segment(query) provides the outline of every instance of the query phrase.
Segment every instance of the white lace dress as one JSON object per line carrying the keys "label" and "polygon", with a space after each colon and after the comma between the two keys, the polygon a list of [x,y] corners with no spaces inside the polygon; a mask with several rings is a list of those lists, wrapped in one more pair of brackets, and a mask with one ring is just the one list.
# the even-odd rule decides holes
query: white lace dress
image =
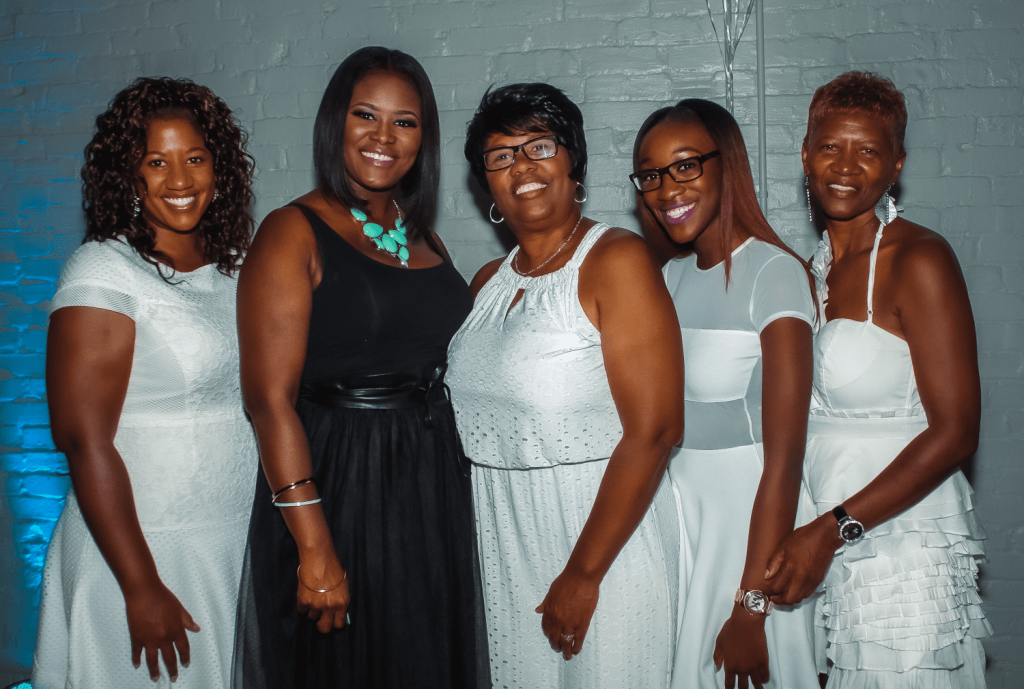
{"label": "white lace dress", "polygon": [[[866,533],[860,542],[839,549],[824,580],[825,593],[820,603],[821,644],[830,664],[828,689],[984,689],[985,657],[980,641],[993,632],[981,609],[977,586],[977,560],[983,556],[985,535],[973,509],[972,490],[959,468],[917,504]],[[867,321],[836,319],[824,323],[815,337],[814,383],[803,478],[821,515],[867,486],[928,424],[917,388],[909,347],[904,340],[873,324],[873,292],[876,261],[884,226],[878,227],[867,277]],[[833,259],[827,233],[812,261],[823,322],[828,294],[826,279]]]}
{"label": "white lace dress", "polygon": [[[664,483],[645,517],[621,551],[601,584],[599,602],[581,653],[568,662],[552,650],[541,628],[541,615],[535,612],[555,577],[561,573],[589,515],[610,456],[623,433],[610,391],[601,350],[601,336],[582,310],[578,294],[578,269],[596,240],[609,228],[601,224],[593,226],[563,269],[536,278],[522,277],[510,268],[518,250],[514,250],[478,295],[472,312],[450,344],[448,378],[460,434],[472,466],[492,678],[495,687],[608,689],[667,687],[671,666],[678,581],[678,523],[672,495]],[[519,289],[524,291],[521,301],[508,309]]]}
{"label": "white lace dress", "polygon": [[[760,334],[768,325],[783,317],[814,323],[814,304],[805,269],[795,258],[775,246],[751,238],[733,251],[728,289],[723,262],[706,270],[698,269],[695,254],[669,262],[663,269],[682,329],[685,370],[685,428],[682,446],[670,461],[668,473],[680,499],[683,527],[683,591],[680,597],[680,629],[672,681],[673,689],[718,689],[724,685],[724,672],[715,670],[713,655],[718,634],[732,612],[745,565],[752,509],[763,468],[762,419],[762,357]],[[771,681],[765,684],[766,689],[819,689],[814,659],[813,600],[792,608],[777,608],[765,622]],[[809,498],[804,494],[803,508],[796,517],[799,524],[812,518]]]}
{"label": "white lace dress", "polygon": [[[191,666],[179,670],[178,688],[211,689],[228,685],[233,645],[238,586],[258,463],[255,440],[241,403],[235,311],[236,280],[220,274],[213,265],[173,275],[171,285],[161,279],[154,268],[122,241],[88,242],[70,258],[63,272],[50,312],[69,306],[85,306],[123,313],[136,323],[136,336],[131,375],[114,442],[128,470],[139,520],[161,578],[203,630],[190,636]],[[116,581],[85,524],[72,492],[52,538],[46,561],[32,681],[36,689],[126,689],[146,686],[171,687],[162,663],[160,683],[151,683],[145,663],[138,669],[133,668],[124,599]]]}

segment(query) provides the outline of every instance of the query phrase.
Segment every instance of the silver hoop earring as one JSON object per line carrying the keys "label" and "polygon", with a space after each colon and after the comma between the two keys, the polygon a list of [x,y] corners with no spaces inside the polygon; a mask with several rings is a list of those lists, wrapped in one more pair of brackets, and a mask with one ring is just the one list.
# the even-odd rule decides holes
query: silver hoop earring
{"label": "silver hoop earring", "polygon": [[805,175],[805,191],[807,202],[808,215],[810,223],[813,225],[814,223],[813,212],[810,193],[809,188],[809,180]]}
{"label": "silver hoop earring", "polygon": [[141,214],[141,203],[139,197],[136,195],[133,200],[133,208],[134,216],[137,217]]}
{"label": "silver hoop earring", "polygon": [[504,218],[499,215],[499,217],[495,219],[494,212],[496,208],[496,204],[492,203],[489,212],[489,218],[491,222],[495,224],[499,224],[503,222]]}
{"label": "silver hoop earring", "polygon": [[876,216],[884,226],[893,222],[897,216],[897,209],[893,199],[889,193],[892,187],[891,183],[877,203],[874,210]]}
{"label": "silver hoop earring", "polygon": [[[588,193],[586,187],[581,183],[577,182],[577,186],[574,194],[574,198],[576,202],[581,204],[586,202],[588,198]],[[578,198],[580,188],[583,190],[583,198]]]}

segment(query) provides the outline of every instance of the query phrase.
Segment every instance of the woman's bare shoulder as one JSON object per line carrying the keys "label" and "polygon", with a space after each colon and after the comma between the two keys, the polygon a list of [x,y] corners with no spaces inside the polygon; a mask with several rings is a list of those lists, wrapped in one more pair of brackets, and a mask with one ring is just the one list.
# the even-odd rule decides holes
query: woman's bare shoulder
{"label": "woman's bare shoulder", "polygon": [[583,264],[583,269],[612,270],[617,271],[651,267],[658,269],[648,243],[640,235],[620,227],[610,227],[595,243]]}
{"label": "woman's bare shoulder", "polygon": [[481,267],[475,275],[470,284],[471,293],[475,299],[483,287],[498,271],[505,258],[501,257],[493,260]]}
{"label": "woman's bare shoulder", "polygon": [[889,245],[891,268],[890,275],[895,279],[894,288],[905,297],[921,293],[944,293],[953,286],[958,291],[965,290],[964,279],[958,260],[948,241],[940,233],[900,218],[886,229],[885,239]]}
{"label": "woman's bare shoulder", "polygon": [[940,271],[953,270],[959,274],[959,264],[955,254],[948,241],[940,234],[930,229],[903,219],[899,219],[886,228],[885,239],[889,240],[892,256],[893,268],[898,274],[915,273],[919,271]]}

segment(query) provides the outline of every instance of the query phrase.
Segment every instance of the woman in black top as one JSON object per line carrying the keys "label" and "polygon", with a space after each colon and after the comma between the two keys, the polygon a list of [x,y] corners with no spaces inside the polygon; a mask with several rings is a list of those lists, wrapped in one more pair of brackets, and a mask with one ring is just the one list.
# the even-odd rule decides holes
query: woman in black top
{"label": "woman in black top", "polygon": [[257,484],[242,591],[234,673],[236,687],[277,689],[327,687],[488,687],[484,630],[478,626],[480,600],[470,488],[443,379],[448,341],[471,308],[470,292],[432,229],[439,174],[439,124],[432,88],[420,64],[402,52],[375,47],[354,52],[337,69],[323,97],[313,132],[317,189],[267,216],[246,259],[239,283],[239,319],[243,396],[257,433],[264,475]]}

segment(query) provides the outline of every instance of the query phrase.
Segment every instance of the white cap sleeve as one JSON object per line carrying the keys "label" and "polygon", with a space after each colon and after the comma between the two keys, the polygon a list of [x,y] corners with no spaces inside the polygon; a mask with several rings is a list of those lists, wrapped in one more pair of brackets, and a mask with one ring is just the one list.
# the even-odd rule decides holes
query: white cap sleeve
{"label": "white cap sleeve", "polygon": [[139,299],[133,294],[136,272],[129,259],[119,248],[125,245],[115,246],[117,240],[108,240],[104,242],[87,242],[72,255],[63,269],[56,291],[51,303],[50,315],[61,308],[72,306],[82,306],[98,308],[123,314],[136,321],[139,314]]}
{"label": "white cap sleeve", "polygon": [[777,318],[792,317],[805,321],[813,327],[815,320],[815,309],[807,272],[798,260],[789,254],[780,252],[764,264],[756,277],[752,291],[750,309],[751,322],[759,333]]}

